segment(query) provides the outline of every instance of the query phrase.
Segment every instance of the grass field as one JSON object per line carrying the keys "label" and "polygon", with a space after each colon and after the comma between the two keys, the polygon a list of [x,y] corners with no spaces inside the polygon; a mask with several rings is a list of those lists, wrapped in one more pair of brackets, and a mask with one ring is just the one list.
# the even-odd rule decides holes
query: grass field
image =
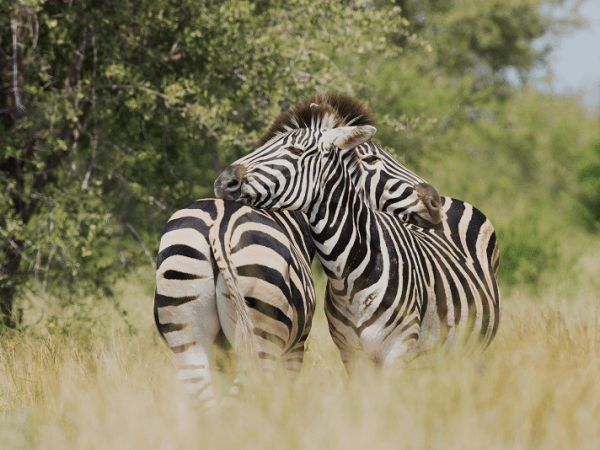
{"label": "grass field", "polygon": [[504,318],[499,332],[485,356],[485,362],[441,359],[434,369],[407,370],[403,373],[378,373],[366,368],[357,378],[347,378],[321,312],[316,319],[303,371],[295,384],[283,379],[275,383],[249,386],[250,398],[231,407],[198,412],[178,389],[173,358],[153,329],[151,311],[152,274],[123,289],[123,306],[130,311],[129,320],[139,328],[137,334],[128,333],[116,317],[110,319],[103,336],[84,331],[66,336],[40,329],[36,334],[4,336],[0,344],[0,449],[241,449],[600,449],[600,301],[594,289],[577,289],[583,294],[532,298],[516,290],[504,296]]}

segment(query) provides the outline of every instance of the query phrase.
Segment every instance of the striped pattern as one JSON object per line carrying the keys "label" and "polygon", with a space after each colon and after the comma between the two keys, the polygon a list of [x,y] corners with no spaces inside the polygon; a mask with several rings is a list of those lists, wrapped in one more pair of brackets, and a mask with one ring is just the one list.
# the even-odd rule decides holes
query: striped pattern
{"label": "striped pattern", "polygon": [[[325,304],[331,334],[348,369],[352,370],[353,362],[365,358],[382,365],[406,362],[437,347],[458,348],[467,353],[481,353],[491,342],[498,329],[501,311],[497,282],[498,250],[493,227],[484,215],[467,203],[448,198],[425,200],[415,186],[423,180],[411,173],[380,147],[368,141],[375,130],[370,124],[348,125],[352,114],[336,115],[329,105],[312,102],[310,106],[313,119],[291,120],[262,147],[238,161],[222,174],[215,185],[218,196],[258,207],[297,209],[306,212],[319,258],[329,279]],[[441,202],[441,222],[436,220],[436,202]],[[431,213],[431,220],[422,219],[423,211]],[[436,191],[427,184],[426,192]],[[238,187],[226,190],[225,185]]]}
{"label": "striped pattern", "polygon": [[481,353],[490,343],[498,328],[500,317],[500,300],[497,282],[499,254],[494,228],[484,214],[469,204],[452,198],[442,197],[443,207],[443,221],[429,229],[425,229],[411,225],[409,229],[417,238],[421,247],[427,251],[426,256],[432,264],[431,272],[435,280],[435,305],[440,322],[443,342],[446,346],[459,338],[463,341],[461,347],[472,353]]}
{"label": "striped pattern", "polygon": [[[231,202],[210,199],[193,202],[174,214],[167,223],[160,244],[156,274],[157,285],[154,302],[155,322],[162,337],[175,355],[179,368],[178,377],[187,391],[195,395],[203,405],[209,406],[217,404],[211,383],[210,364],[211,346],[225,337],[235,351],[256,362],[263,372],[272,373],[280,362],[290,375],[295,376],[301,368],[304,352],[304,345],[309,333],[315,305],[315,294],[310,269],[314,248],[305,216],[297,212],[263,212]],[[238,392],[238,378],[229,394],[234,395]]]}

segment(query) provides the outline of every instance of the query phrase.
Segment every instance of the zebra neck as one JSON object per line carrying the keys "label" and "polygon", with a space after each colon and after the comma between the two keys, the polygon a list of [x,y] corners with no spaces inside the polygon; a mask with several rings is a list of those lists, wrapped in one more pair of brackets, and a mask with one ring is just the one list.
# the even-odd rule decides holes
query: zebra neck
{"label": "zebra neck", "polygon": [[375,214],[364,201],[362,193],[358,191],[352,182],[351,177],[343,165],[339,163],[326,172],[322,181],[320,193],[311,205],[309,219],[313,238],[319,258],[328,277],[332,280],[340,280],[347,279],[350,274],[362,265],[372,252],[379,248],[379,239],[380,233]]}

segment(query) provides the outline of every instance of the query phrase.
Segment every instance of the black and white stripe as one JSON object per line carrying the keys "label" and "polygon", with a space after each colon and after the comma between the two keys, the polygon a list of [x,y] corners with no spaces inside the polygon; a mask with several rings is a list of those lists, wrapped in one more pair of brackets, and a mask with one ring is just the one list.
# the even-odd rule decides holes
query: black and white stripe
{"label": "black and white stripe", "polygon": [[[299,372],[303,361],[304,347],[311,325],[315,303],[315,295],[310,266],[315,252],[306,219],[302,213],[289,211],[275,212],[261,211],[232,202],[209,199],[193,202],[175,213],[168,221],[161,240],[156,271],[157,285],[154,302],[155,321],[161,335],[174,353],[179,367],[178,377],[187,391],[197,396],[200,402],[208,407],[217,403],[211,384],[210,359],[211,348],[217,337],[224,335],[238,354],[245,354],[265,372],[273,372],[279,362],[292,377]],[[229,394],[236,395],[238,388],[237,377]]]}
{"label": "black and white stripe", "polygon": [[[353,361],[366,357],[377,364],[386,365],[409,360],[436,347],[457,348],[478,354],[488,346],[498,329],[501,310],[497,283],[498,249],[493,226],[482,213],[464,202],[437,196],[435,190],[405,168],[380,147],[369,141],[375,130],[364,118],[364,110],[361,104],[354,117],[347,107],[342,114],[330,105],[340,101],[340,96],[326,99],[312,99],[288,113],[296,120],[283,119],[284,124],[261,148],[241,159],[222,174],[215,184],[217,196],[259,207],[297,209],[307,213],[319,258],[328,277],[326,308],[331,334],[349,370]],[[352,99],[342,98],[343,105],[352,104]]]}

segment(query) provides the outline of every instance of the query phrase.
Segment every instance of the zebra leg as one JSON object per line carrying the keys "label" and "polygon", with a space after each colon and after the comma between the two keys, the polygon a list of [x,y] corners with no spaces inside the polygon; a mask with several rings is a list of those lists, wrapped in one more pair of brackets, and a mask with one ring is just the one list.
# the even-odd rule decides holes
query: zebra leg
{"label": "zebra leg", "polygon": [[223,400],[222,405],[230,404],[232,399],[239,398],[241,391],[247,372],[245,357],[250,355],[240,355],[241,349],[236,348],[236,339],[237,317],[236,312],[223,276],[219,273],[215,284],[217,312],[224,334],[231,344],[237,356],[237,363],[236,376],[229,391]]}
{"label": "zebra leg", "polygon": [[358,335],[356,329],[349,321],[339,314],[331,302],[331,298],[328,287],[325,294],[325,310],[330,336],[340,352],[340,356],[347,372],[350,376],[358,370],[358,366],[362,364],[358,359],[364,359],[366,355],[361,349]]}
{"label": "zebra leg", "polygon": [[[216,291],[217,307],[220,321],[224,334],[232,344],[237,355],[237,365],[236,376],[233,383],[223,403],[229,403],[232,399],[239,398],[244,385],[248,384],[250,375],[255,375],[256,368],[270,380],[277,369],[277,364],[281,357],[282,349],[272,342],[257,334],[256,324],[259,319],[259,314],[249,307],[249,316],[254,327],[254,343],[245,348],[235,348],[237,323],[236,311],[224,280],[220,274],[217,276]],[[240,286],[243,292],[252,292],[252,287],[246,283],[252,283],[244,277],[240,277]],[[261,377],[261,381],[265,378]]]}
{"label": "zebra leg", "polygon": [[300,372],[302,367],[305,350],[305,339],[304,339],[295,346],[295,347],[285,354],[282,359],[282,364],[285,371],[291,379],[297,378]]}
{"label": "zebra leg", "polygon": [[[211,348],[221,327],[220,326],[215,297],[215,283],[210,258],[194,259],[175,254],[164,259],[157,270],[157,287],[154,302],[155,321],[161,335],[174,354],[179,367],[178,377],[185,391],[195,396],[201,404],[208,407],[217,404],[212,387],[209,362]],[[206,255],[211,255],[207,242],[197,238],[194,248]]]}
{"label": "zebra leg", "polygon": [[340,325],[338,322],[337,324],[332,320],[329,321],[330,336],[340,352],[340,357],[349,376],[352,376],[361,370],[362,366],[369,364],[369,359],[366,353],[361,350],[358,338],[351,329],[343,329],[343,325],[339,328],[335,328],[335,325]]}
{"label": "zebra leg", "polygon": [[209,366],[211,346],[215,340],[220,328],[214,297],[207,299],[205,295],[180,307],[175,313],[170,306],[160,307],[160,299],[155,301],[155,308],[158,327],[167,344],[174,353],[178,366],[178,379],[181,383],[184,390],[196,397],[201,405],[208,407],[216,404],[211,382],[210,366]]}

